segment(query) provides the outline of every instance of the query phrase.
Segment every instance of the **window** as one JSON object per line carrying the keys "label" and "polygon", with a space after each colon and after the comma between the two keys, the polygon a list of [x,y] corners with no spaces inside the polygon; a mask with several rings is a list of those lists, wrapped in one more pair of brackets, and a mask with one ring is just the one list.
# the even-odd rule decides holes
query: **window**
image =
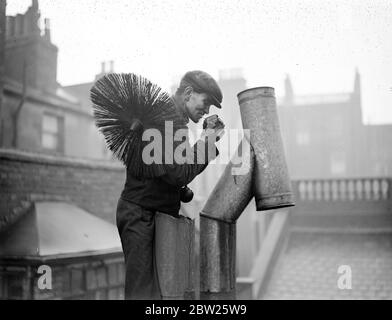
{"label": "window", "polygon": [[336,139],[342,139],[342,138],[344,134],[344,122],[342,117],[336,116],[334,117],[333,117],[330,123],[330,128],[331,136]]}
{"label": "window", "polygon": [[310,139],[310,137],[309,132],[301,131],[303,132],[297,132],[296,137],[297,144],[301,146],[309,145]]}
{"label": "window", "polygon": [[62,148],[61,143],[61,134],[60,136],[61,128],[61,121],[62,119],[56,116],[48,114],[44,114],[42,124],[42,147],[45,149],[57,151],[61,151]]}
{"label": "window", "polygon": [[25,291],[24,284],[24,273],[0,272],[0,300],[7,299],[23,299]]}
{"label": "window", "polygon": [[333,154],[332,153],[330,160],[332,161],[330,162],[331,168],[331,174],[334,175],[342,175],[346,173],[346,167],[345,154],[342,152],[338,152]]}

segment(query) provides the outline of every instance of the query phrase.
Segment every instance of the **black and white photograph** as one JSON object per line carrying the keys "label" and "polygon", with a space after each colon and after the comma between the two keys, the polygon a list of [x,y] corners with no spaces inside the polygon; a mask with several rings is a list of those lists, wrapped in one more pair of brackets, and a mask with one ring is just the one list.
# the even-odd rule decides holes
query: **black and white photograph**
{"label": "black and white photograph", "polygon": [[392,0],[329,0],[325,1],[291,0],[0,0],[0,300],[145,300],[142,312],[147,318],[219,315],[248,316],[252,300],[366,300],[392,300]]}

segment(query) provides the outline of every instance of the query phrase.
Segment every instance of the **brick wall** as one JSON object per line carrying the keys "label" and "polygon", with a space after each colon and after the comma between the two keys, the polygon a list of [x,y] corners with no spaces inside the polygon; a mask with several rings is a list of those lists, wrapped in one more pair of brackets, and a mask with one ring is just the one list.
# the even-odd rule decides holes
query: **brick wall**
{"label": "brick wall", "polygon": [[101,161],[95,161],[73,158],[58,157],[6,149],[0,149],[0,230],[17,219],[35,201],[64,201],[72,203],[93,214],[114,224],[117,201],[125,181],[125,170],[120,164]]}
{"label": "brick wall", "polygon": [[[0,300],[4,299],[21,300],[56,300],[60,299],[73,300],[77,299],[88,300],[123,300],[124,285],[125,277],[125,267],[122,252],[98,255],[94,256],[84,256],[61,259],[56,258],[43,261],[37,260],[20,260],[16,263],[13,259],[4,261],[0,265]],[[52,289],[40,289],[38,285],[38,279],[42,275],[37,273],[38,267],[44,264],[51,266]]]}

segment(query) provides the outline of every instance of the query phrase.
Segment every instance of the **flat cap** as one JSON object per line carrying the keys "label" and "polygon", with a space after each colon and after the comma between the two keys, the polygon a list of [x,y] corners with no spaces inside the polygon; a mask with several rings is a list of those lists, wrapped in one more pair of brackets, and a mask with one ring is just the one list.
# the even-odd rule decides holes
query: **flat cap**
{"label": "flat cap", "polygon": [[208,95],[211,101],[211,104],[217,106],[215,107],[222,108],[221,104],[223,96],[217,82],[208,73],[198,70],[190,71],[186,73],[182,79],[182,81],[185,81],[190,84],[195,91],[200,93],[204,93]]}

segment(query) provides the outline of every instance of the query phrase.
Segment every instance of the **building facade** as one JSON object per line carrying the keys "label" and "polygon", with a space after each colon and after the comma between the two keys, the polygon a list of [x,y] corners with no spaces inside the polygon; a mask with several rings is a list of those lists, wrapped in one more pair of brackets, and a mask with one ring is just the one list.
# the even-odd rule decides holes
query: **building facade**
{"label": "building facade", "polygon": [[83,101],[64,90],[57,81],[57,64],[58,48],[51,42],[49,20],[45,18],[45,27],[42,31],[39,26],[40,16],[38,1],[34,0],[25,14],[19,14],[15,16],[7,16],[6,27],[5,66],[4,89],[3,93],[1,137],[0,142],[2,147],[21,149],[28,151],[39,152],[86,158],[107,159],[108,154],[103,138],[95,127],[92,109],[84,107]]}
{"label": "building facade", "polygon": [[392,172],[392,125],[364,125],[362,119],[361,90],[360,73],[356,71],[354,81],[353,92],[342,93],[299,96],[294,94],[293,88],[290,79],[286,77],[285,86],[285,95],[282,99],[278,99],[278,111],[287,160],[291,177],[297,179],[308,179],[329,178],[390,176]]}

